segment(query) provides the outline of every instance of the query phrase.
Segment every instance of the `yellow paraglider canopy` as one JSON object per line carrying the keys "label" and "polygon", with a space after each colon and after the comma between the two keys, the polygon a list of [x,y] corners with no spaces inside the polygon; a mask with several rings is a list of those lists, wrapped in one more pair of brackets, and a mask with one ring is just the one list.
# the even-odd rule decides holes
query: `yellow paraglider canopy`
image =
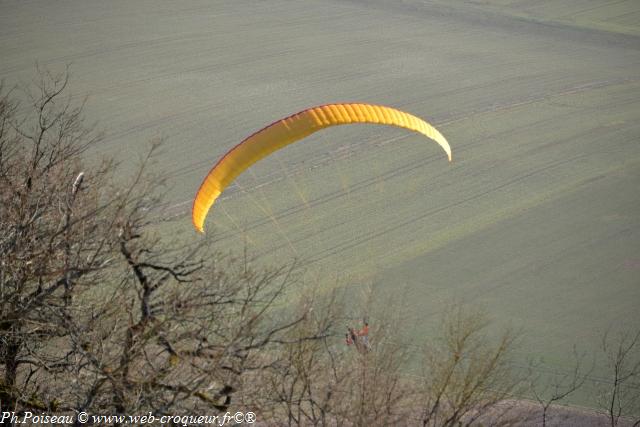
{"label": "yellow paraglider canopy", "polygon": [[348,104],[330,104],[307,109],[275,122],[253,134],[226,153],[210,171],[199,188],[193,203],[192,220],[195,227],[200,232],[204,232],[204,222],[208,212],[218,197],[235,178],[259,160],[284,147],[326,127],[356,123],[391,125],[408,129],[422,134],[438,143],[444,150],[451,162],[451,149],[446,139],[438,130],[422,119],[393,108],[378,105],[346,103]]}

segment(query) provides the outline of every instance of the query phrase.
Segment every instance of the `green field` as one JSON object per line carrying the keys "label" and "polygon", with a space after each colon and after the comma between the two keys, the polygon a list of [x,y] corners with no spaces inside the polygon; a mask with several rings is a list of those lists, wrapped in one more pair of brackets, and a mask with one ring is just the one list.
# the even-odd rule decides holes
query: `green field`
{"label": "green field", "polygon": [[[511,0],[445,1],[324,0],[208,1],[173,2],[139,1],[30,0],[0,2],[0,76],[9,84],[31,81],[35,63],[55,69],[71,64],[73,94],[79,100],[88,95],[86,115],[106,129],[106,139],[96,152],[117,156],[129,168],[151,137],[166,138],[158,166],[171,177],[168,212],[182,215],[187,236],[201,238],[191,230],[188,208],[201,180],[219,156],[252,132],[281,117],[313,105],[347,101],[378,103],[397,107],[429,120],[448,137],[454,153],[451,165],[435,143],[396,129],[372,126],[351,126],[322,132],[259,163],[224,194],[206,224],[221,250],[248,248],[264,263],[300,260],[314,281],[375,288],[380,294],[403,290],[406,310],[418,332],[427,328],[446,302],[458,298],[485,306],[500,324],[521,327],[525,334],[516,365],[541,356],[554,369],[566,369],[573,344],[584,350],[595,348],[603,331],[640,326],[640,2],[569,0],[560,2]],[[603,375],[600,365],[593,377]]]}

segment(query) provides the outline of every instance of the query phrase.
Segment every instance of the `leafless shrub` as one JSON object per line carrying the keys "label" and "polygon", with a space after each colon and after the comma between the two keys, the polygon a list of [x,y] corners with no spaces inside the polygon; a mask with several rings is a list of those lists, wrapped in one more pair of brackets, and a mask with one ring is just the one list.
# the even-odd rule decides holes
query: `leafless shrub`
{"label": "leafless shrub", "polygon": [[504,420],[505,412],[508,408],[499,404],[520,390],[521,380],[512,374],[508,360],[510,353],[514,347],[515,334],[509,330],[505,332],[494,341],[485,333],[490,323],[486,314],[480,310],[461,304],[457,304],[447,310],[443,322],[441,339],[425,347],[425,355],[423,369],[424,380],[421,389],[422,426],[447,426],[470,425],[480,418],[491,413],[490,424],[495,425]]}
{"label": "leafless shrub", "polygon": [[[307,341],[304,345],[290,346],[284,349],[277,363],[265,382],[265,392],[261,395],[270,397],[259,406],[263,408],[271,408],[268,419],[275,424],[298,425],[341,425],[358,426],[403,425],[410,410],[413,388],[411,382],[402,372],[407,366],[409,348],[393,339],[398,326],[397,320],[382,313],[373,313],[369,347],[354,343],[349,345],[342,339],[327,339],[322,342]],[[321,311],[317,311],[292,331],[293,337],[309,328],[317,330],[319,324],[329,324],[328,319],[343,318],[344,299],[348,299],[351,307],[355,302],[343,294],[333,292],[320,307]],[[345,333],[336,331],[335,335],[342,337]],[[368,311],[365,307],[361,307],[363,312]]]}
{"label": "leafless shrub", "polygon": [[608,333],[604,333],[601,344],[601,348],[605,355],[609,372],[609,382],[602,385],[599,402],[609,417],[611,427],[618,426],[622,419],[630,420],[633,426],[640,426],[640,329],[634,331],[626,330],[613,337]]}
{"label": "leafless shrub", "polygon": [[534,374],[537,366],[530,366],[530,370],[529,387],[534,397],[541,407],[541,422],[543,427],[547,426],[548,412],[552,405],[559,403],[577,391],[584,385],[593,369],[593,363],[589,369],[584,366],[585,353],[579,353],[575,345],[573,349],[574,362],[571,372],[561,373],[552,377],[551,381],[546,381],[539,375]]}
{"label": "leafless shrub", "polygon": [[[226,411],[239,395],[244,376],[267,369],[278,360],[271,357],[278,347],[295,343],[285,336],[308,316],[312,302],[295,312],[280,309],[290,286],[299,282],[293,264],[271,269],[255,269],[247,256],[236,259],[213,252],[205,240],[189,245],[157,231],[161,218],[151,214],[162,201],[163,181],[148,170],[159,145],[154,143],[129,181],[114,180],[115,165],[108,161],[88,166],[81,154],[100,141],[99,135],[83,125],[82,106],[75,106],[64,96],[69,73],[57,75],[42,70],[36,96],[30,97],[32,114],[19,116],[8,92],[0,91],[0,332],[0,407],[16,411],[50,411],[122,414],[144,413],[169,414]],[[307,330],[296,338],[299,342],[325,339],[327,330]]]}

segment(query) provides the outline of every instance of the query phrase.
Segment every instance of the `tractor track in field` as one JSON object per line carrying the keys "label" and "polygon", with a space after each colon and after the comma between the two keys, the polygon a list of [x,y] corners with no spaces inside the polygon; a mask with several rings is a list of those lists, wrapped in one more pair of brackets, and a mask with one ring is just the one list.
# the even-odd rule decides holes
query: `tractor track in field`
{"label": "tractor track in field", "polygon": [[[572,157],[558,160],[541,168],[532,169],[509,180],[486,190],[461,199],[447,205],[432,209],[412,218],[405,219],[379,231],[345,241],[321,252],[319,256],[312,258],[302,264],[309,265],[358,246],[370,241],[388,234],[454,207],[459,206],[498,191],[503,190],[528,178],[591,156],[603,154],[602,150],[597,152],[582,153]],[[396,177],[435,161],[432,155],[430,157],[414,163],[402,169],[391,171],[385,174],[385,178]],[[260,253],[257,257],[261,257],[270,252],[280,250],[289,246],[293,246],[318,234],[318,232],[313,232],[297,239],[269,249],[269,251]],[[345,195],[344,191],[337,191],[333,193],[309,202],[313,206]],[[578,135],[574,135],[559,141],[555,141],[554,145],[566,143],[578,137],[579,138],[593,133],[593,129],[588,129]],[[368,180],[360,182],[356,191],[375,184],[382,178],[375,177]],[[245,232],[273,221],[268,218],[249,228],[241,230]],[[540,147],[533,147],[523,154],[538,151]],[[289,215],[296,212],[286,212],[286,215],[277,215],[276,219]],[[603,177],[599,174],[596,178],[586,178],[586,182]],[[218,242],[232,236],[231,234],[214,241]],[[304,210],[305,205],[299,205],[297,212]],[[524,128],[535,127],[537,123],[522,127]],[[469,144],[465,144],[463,148],[468,148]],[[435,177],[439,177],[445,174],[441,173]],[[498,137],[500,135],[493,135],[492,138]]]}
{"label": "tractor track in field", "polygon": [[[504,189],[533,176],[566,164],[594,155],[594,153],[588,153],[575,156],[571,158],[557,161],[542,168],[535,169],[520,175],[508,181],[484,191],[443,206],[428,210],[419,215],[399,222],[389,227],[386,227],[381,230],[353,239],[348,240],[323,251],[320,255],[302,263],[303,266],[310,265],[339,253],[343,252],[418,222],[429,217],[475,200]],[[270,248],[269,252],[277,251],[289,245],[287,244],[272,248]],[[294,245],[305,239],[300,239],[290,242]],[[263,252],[258,257],[265,256],[268,252]]]}
{"label": "tractor track in field", "polygon": [[[436,118],[432,121],[436,127],[442,127],[465,120],[477,115],[503,111],[539,102],[616,85],[639,82],[640,79],[625,78],[613,80],[598,81],[571,86],[559,92],[528,97],[525,99],[517,100],[507,103],[501,103],[491,104],[486,108],[474,110],[460,115],[443,118]],[[410,137],[411,133],[377,142],[362,141],[351,144],[343,150],[350,154],[339,157],[335,157],[331,152],[323,152],[318,157],[325,157],[320,161],[314,162],[312,158],[310,162],[314,164],[311,168],[298,168],[293,174],[303,173],[315,167],[315,162],[319,165],[323,165],[330,161],[347,158],[358,153],[359,149],[370,145],[379,146],[402,139]],[[194,173],[193,168],[212,164],[218,157],[208,157],[208,158],[179,168],[164,175],[168,179],[190,173]],[[255,187],[248,188],[249,190],[274,183],[287,178],[283,175],[269,180],[270,176],[266,176],[267,180]],[[154,123],[165,121],[169,116],[153,120]],[[170,206],[181,206],[191,201],[183,201]],[[209,107],[200,107],[192,111],[204,111]],[[176,113],[170,117],[177,117],[189,113]],[[145,128],[152,127],[145,124],[141,125]],[[126,131],[127,135],[135,131]],[[273,175],[282,175],[274,171]],[[234,190],[230,187],[227,191]],[[232,197],[231,193],[226,197]]]}
{"label": "tractor track in field", "polygon": [[[534,95],[523,99],[519,99],[506,102],[489,104],[486,108],[477,109],[461,114],[444,117],[434,117],[432,121],[437,128],[468,119],[476,115],[507,110],[534,103],[578,93],[621,84],[635,83],[640,79],[626,78],[624,79],[604,80],[572,85],[558,92]],[[173,113],[166,114],[138,124],[118,132],[109,133],[104,142],[106,147],[110,141],[115,141],[139,132],[151,129],[163,123],[205,112],[213,108],[217,104],[206,104]],[[205,159],[183,166],[164,175],[168,178],[173,178],[184,175],[194,173],[199,169],[212,164],[218,157],[210,156]],[[349,151],[355,152],[360,148],[370,145],[366,140],[350,145],[354,149]],[[258,185],[269,185],[286,177],[273,178],[266,176],[267,181]],[[319,155],[326,158],[320,161],[321,164],[333,160],[332,154],[324,152]],[[448,96],[448,92],[438,93],[438,96]],[[459,93],[460,89],[451,90],[451,94]],[[407,104],[397,105],[398,108],[406,108]],[[183,201],[171,206],[178,206],[187,202]],[[189,70],[170,74],[177,74],[193,71]],[[193,68],[195,69],[206,69],[211,66]],[[384,145],[386,140],[377,144]],[[390,139],[394,141],[403,137]],[[474,87],[464,89],[471,90],[475,88]],[[299,172],[310,170],[307,168]]]}
{"label": "tractor track in field", "polygon": [[[235,186],[228,189],[229,194],[220,200],[234,197],[275,183],[289,179],[293,176],[305,173],[318,167],[325,166],[336,160],[342,160],[357,155],[363,147],[368,147],[372,145],[377,148],[398,140],[408,138],[410,134],[371,143],[364,141],[347,146],[337,154],[326,152],[322,153],[320,160],[312,161],[311,167],[302,167],[288,172],[286,176],[279,172],[272,174],[278,176],[272,177],[267,176],[264,182],[252,187],[240,190]],[[239,231],[245,233],[270,223],[276,220],[280,220],[347,195],[344,190],[340,189],[308,201],[304,204],[293,206],[275,213],[272,217],[263,217],[243,226],[241,230],[230,231],[216,236],[212,242],[219,243],[232,237]],[[404,168],[391,170],[367,179],[351,184],[349,194],[353,194],[377,184],[382,180],[393,179],[437,161],[442,157],[438,153],[414,161],[408,164]],[[523,176],[518,177],[493,189],[447,207],[449,208],[497,190],[534,174],[568,162],[564,160],[541,169],[529,172]],[[472,115],[490,112],[498,112],[550,98],[548,95],[525,101],[521,101],[508,105],[498,105],[484,111],[471,113]],[[614,83],[597,82],[589,85],[581,85],[554,95],[557,97],[603,87]],[[180,216],[189,212],[182,207],[191,203],[191,199],[183,202],[169,206],[164,212],[170,216]],[[455,150],[456,154],[462,153],[482,141],[472,141],[456,145]],[[547,118],[520,127],[515,130],[534,129],[540,126]],[[504,137],[513,132],[513,128],[492,135],[485,139],[496,139]],[[439,126],[445,125],[457,121],[468,119],[471,115],[441,122]],[[556,146],[573,139],[576,135],[568,139],[552,142]],[[527,150],[524,154],[533,153],[541,148],[537,146]],[[179,212],[169,213],[177,207],[181,208]],[[586,130],[583,135],[590,134],[593,130]],[[578,111],[566,114],[583,114]],[[414,218],[407,223],[416,222]]]}

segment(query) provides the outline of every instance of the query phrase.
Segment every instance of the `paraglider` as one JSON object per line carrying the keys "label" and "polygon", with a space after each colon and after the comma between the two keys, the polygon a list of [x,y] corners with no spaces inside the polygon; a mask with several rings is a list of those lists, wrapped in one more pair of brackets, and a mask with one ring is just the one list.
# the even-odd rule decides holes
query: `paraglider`
{"label": "paraglider", "polygon": [[417,132],[433,140],[441,146],[451,162],[451,149],[445,137],[435,128],[425,121],[408,113],[392,108],[379,105],[346,103],[348,104],[329,104],[307,109],[275,122],[251,135],[226,153],[211,170],[205,178],[198,191],[194,200],[192,210],[192,220],[195,227],[200,232],[204,232],[204,222],[208,212],[218,197],[235,178],[259,160],[284,147],[322,129],[333,126],[360,123],[389,125],[403,128]]}

